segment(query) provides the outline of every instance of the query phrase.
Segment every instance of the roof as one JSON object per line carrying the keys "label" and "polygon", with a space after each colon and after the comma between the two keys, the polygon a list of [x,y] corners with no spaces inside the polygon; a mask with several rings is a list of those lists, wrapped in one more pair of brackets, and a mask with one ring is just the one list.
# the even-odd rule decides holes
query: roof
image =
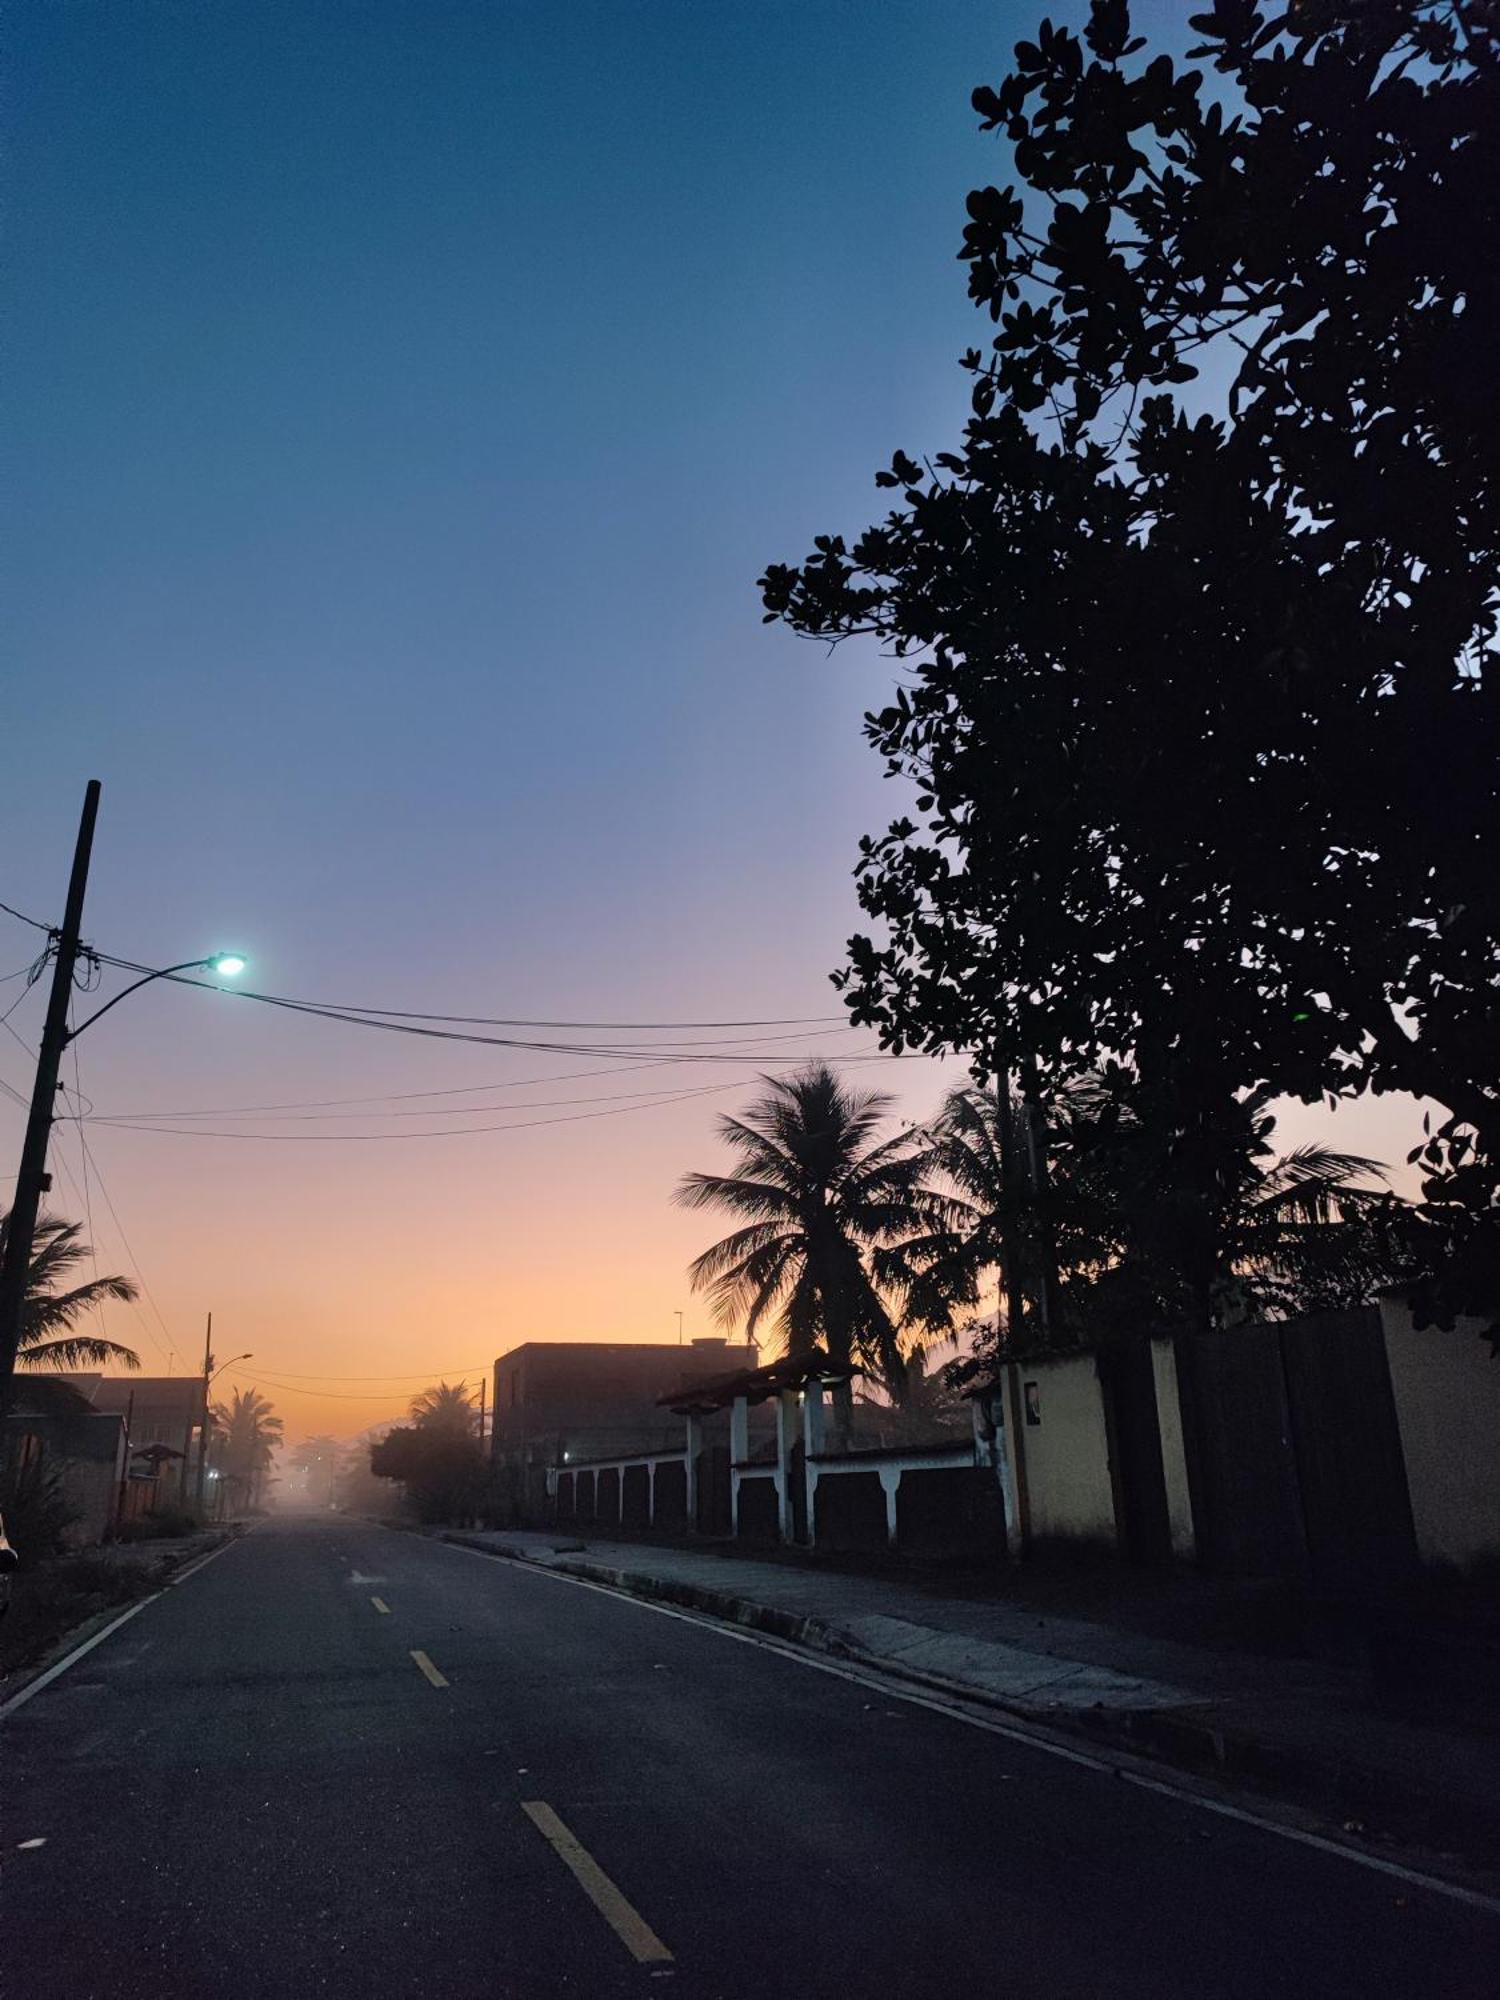
{"label": "roof", "polygon": [[726,1408],[741,1397],[755,1405],[784,1390],[800,1390],[810,1382],[833,1383],[849,1381],[864,1372],[856,1367],[833,1364],[820,1355],[799,1360],[784,1359],[758,1368],[737,1370],[722,1376],[708,1378],[659,1398],[658,1405],[683,1415],[709,1414]]}
{"label": "roof", "polygon": [[158,1377],[142,1375],[107,1376],[96,1372],[63,1372],[56,1378],[69,1384],[87,1399],[96,1410],[125,1414],[133,1399],[137,1417],[148,1409],[154,1413],[177,1413],[184,1423],[197,1423],[202,1410],[204,1389],[203,1374]]}

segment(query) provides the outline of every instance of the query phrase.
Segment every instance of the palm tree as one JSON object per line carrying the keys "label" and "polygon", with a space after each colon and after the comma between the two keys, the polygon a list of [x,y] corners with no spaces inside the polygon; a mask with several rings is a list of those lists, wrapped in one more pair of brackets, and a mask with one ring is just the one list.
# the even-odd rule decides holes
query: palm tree
{"label": "palm tree", "polygon": [[[140,1356],[133,1350],[99,1335],[77,1331],[79,1319],[107,1301],[132,1302],[138,1294],[133,1282],[122,1276],[97,1276],[75,1285],[66,1282],[77,1266],[92,1258],[93,1250],[83,1238],[81,1224],[45,1214],[38,1218],[23,1309],[16,1387],[17,1400],[34,1408],[77,1407],[78,1398],[68,1385],[37,1377],[36,1372],[104,1366],[112,1362],[132,1371],[140,1369]],[[0,1217],[0,1248],[4,1242],[10,1214]]]}
{"label": "palm tree", "polygon": [[[748,1336],[769,1320],[779,1327],[787,1356],[798,1361],[821,1355],[837,1367],[859,1363],[899,1398],[905,1379],[900,1327],[870,1264],[870,1253],[917,1230],[952,1225],[953,1204],[928,1194],[920,1185],[921,1134],[878,1135],[894,1101],[887,1094],[850,1091],[828,1065],[817,1064],[794,1076],[763,1079],[767,1090],[741,1115],[721,1118],[719,1133],[739,1157],[729,1174],[688,1173],[674,1197],[689,1209],[723,1209],[745,1225],[700,1255],[689,1267],[693,1290],[707,1293],[721,1324],[743,1323]],[[848,1401],[835,1401],[842,1418]]]}
{"label": "palm tree", "polygon": [[442,1382],[425,1390],[411,1401],[409,1413],[414,1423],[421,1429],[447,1431],[468,1436],[475,1428],[476,1410],[468,1395],[464,1381],[455,1386]]}
{"label": "palm tree", "polygon": [[283,1420],[273,1413],[273,1405],[253,1388],[234,1390],[230,1405],[214,1405],[212,1413],[217,1433],[215,1454],[224,1478],[237,1484],[248,1506],[258,1503],[274,1453],[282,1441]]}
{"label": "palm tree", "polygon": [[297,1446],[290,1459],[291,1466],[306,1473],[309,1497],[321,1497],[326,1504],[331,1502],[344,1448],[330,1435],[324,1434],[305,1440]]}
{"label": "palm tree", "polygon": [[1050,1113],[1048,1190],[1040,1205],[1026,1188],[1006,1188],[996,1101],[971,1088],[951,1093],[933,1127],[924,1169],[950,1192],[958,1224],[884,1253],[882,1276],[903,1288],[927,1325],[949,1323],[956,1308],[977,1303],[985,1274],[1002,1265],[1019,1216],[1024,1250],[1027,1210],[1040,1208],[1059,1269],[1063,1325],[1076,1336],[1195,1325],[1228,1326],[1258,1317],[1286,1317],[1362,1303],[1403,1267],[1404,1215],[1379,1183],[1385,1170],[1375,1161],[1310,1144],[1276,1156],[1269,1092],[1256,1092],[1210,1118],[1179,1120],[1122,1075],[1087,1077],[1060,1096]]}

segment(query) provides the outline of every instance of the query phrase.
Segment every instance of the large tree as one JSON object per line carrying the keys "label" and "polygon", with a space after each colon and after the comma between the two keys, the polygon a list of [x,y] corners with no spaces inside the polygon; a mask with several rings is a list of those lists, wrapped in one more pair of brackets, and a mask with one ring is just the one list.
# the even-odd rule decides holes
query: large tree
{"label": "large tree", "polygon": [[675,1194],[687,1208],[723,1210],[743,1225],[699,1256],[689,1268],[693,1289],[707,1293],[720,1321],[754,1336],[767,1322],[778,1327],[788,1357],[801,1360],[821,1354],[840,1367],[858,1363],[899,1399],[905,1374],[900,1325],[870,1268],[869,1253],[920,1228],[941,1226],[949,1211],[920,1186],[918,1135],[910,1131],[882,1135],[894,1101],[884,1093],[850,1090],[828,1065],[816,1064],[793,1076],[764,1079],[766,1090],[740,1115],[721,1118],[719,1133],[738,1157],[729,1174],[688,1173]]}
{"label": "large tree", "polygon": [[221,1476],[231,1483],[239,1500],[252,1508],[260,1503],[275,1452],[281,1448],[284,1420],[274,1413],[272,1404],[254,1388],[235,1389],[228,1405],[214,1405],[211,1413],[215,1425],[214,1453]]}
{"label": "large tree", "polygon": [[899,493],[897,509],[853,544],[825,535],[801,567],[772,566],[761,581],[768,614],[822,640],[872,633],[907,663],[906,681],[866,728],[892,773],[916,782],[915,808],[861,848],[859,895],[881,932],[852,939],[846,981],[854,1019],[876,1024],[889,1046],[971,1050],[992,1074],[1032,1057],[1044,1092],[1110,1059],[1127,1059],[1188,1144],[1250,1087],[1301,1096],[1402,1089],[1437,1101],[1446,1115],[1425,1153],[1434,1201],[1463,1209],[1490,1241],[1500,1159],[1500,766],[1494,650],[1500,527],[1500,400],[1491,355],[1500,302],[1500,24],[1494,9],[1447,0],[1306,0],[1274,11],[1228,0],[1193,18],[1209,72],[1145,50],[1122,0],[1095,0],[1083,38],[1048,24],[976,109],[1009,143],[1019,186],[973,193],[963,247],[973,297],[996,327],[990,348],[970,350],[974,411],[960,447],[922,465],[900,452],[879,482]]}

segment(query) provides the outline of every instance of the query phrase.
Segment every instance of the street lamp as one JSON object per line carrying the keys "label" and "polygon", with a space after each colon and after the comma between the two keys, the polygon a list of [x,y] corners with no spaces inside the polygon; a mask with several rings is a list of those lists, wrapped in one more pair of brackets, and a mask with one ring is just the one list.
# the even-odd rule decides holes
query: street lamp
{"label": "street lamp", "polygon": [[55,953],[52,981],[41,1038],[25,1136],[0,1258],[0,1416],[8,1409],[18,1353],[40,1200],[50,1184],[45,1165],[65,1046],[119,1002],[152,981],[188,970],[207,970],[229,978],[246,968],[244,956],[229,951],[144,974],[71,1032],[68,1026],[75,970],[83,949],[80,937],[83,907],[101,788],[97,780],[88,781],[61,926],[49,933],[49,949]]}
{"label": "street lamp", "polygon": [[209,1409],[209,1395],[212,1384],[219,1374],[236,1363],[254,1357],[249,1353],[239,1354],[215,1368],[209,1346],[212,1329],[212,1312],[208,1316],[203,1369],[202,1416],[200,1428],[196,1498],[200,1514],[203,1507],[205,1494],[205,1479],[217,1476],[207,1470],[210,1420]]}
{"label": "street lamp", "polygon": [[72,1042],[110,1010],[142,987],[159,979],[171,977],[190,970],[207,970],[227,979],[237,976],[246,969],[248,962],[243,955],[232,952],[221,952],[195,961],[187,961],[162,969],[150,971],[125,988],[76,1027],[64,1034],[64,1046]]}

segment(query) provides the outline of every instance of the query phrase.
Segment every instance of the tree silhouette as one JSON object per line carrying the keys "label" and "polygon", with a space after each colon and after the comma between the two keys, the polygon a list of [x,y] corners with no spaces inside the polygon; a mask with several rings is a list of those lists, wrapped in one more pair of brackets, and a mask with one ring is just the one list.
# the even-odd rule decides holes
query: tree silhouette
{"label": "tree silhouette", "polygon": [[[1151,1106],[1118,1075],[1085,1078],[1062,1093],[1050,1119],[1050,1174],[1044,1194],[1007,1186],[994,1096],[966,1088],[950,1094],[934,1127],[923,1170],[931,1181],[952,1191],[957,1225],[882,1252],[886,1279],[900,1285],[932,1325],[949,1325],[960,1308],[978,1305],[986,1276],[1004,1266],[1020,1222],[1024,1243],[1029,1209],[1044,1204],[1047,1246],[1058,1262],[1060,1321],[1054,1337],[1087,1339],[1334,1310],[1362,1304],[1411,1263],[1413,1217],[1384,1191],[1380,1163],[1312,1144],[1276,1153],[1273,1114],[1263,1092],[1236,1105],[1214,1132],[1180,1133],[1153,1122]],[[1005,1325],[1005,1345],[1024,1348],[1039,1329],[1030,1311],[1020,1327]]]}
{"label": "tree silhouette", "polygon": [[[77,1408],[80,1400],[69,1385],[51,1380],[42,1372],[105,1366],[112,1362],[132,1371],[141,1368],[139,1354],[99,1334],[78,1332],[78,1321],[107,1301],[131,1302],[138,1296],[133,1282],[122,1276],[95,1276],[75,1285],[67,1282],[74,1270],[94,1256],[90,1245],[83,1240],[81,1224],[45,1214],[38,1219],[23,1309],[17,1374],[13,1393],[18,1406],[37,1410]],[[0,1247],[4,1242],[9,1213],[0,1218]]]}
{"label": "tree silhouette", "polygon": [[744,1225],[699,1256],[689,1268],[693,1290],[707,1292],[719,1320],[754,1335],[768,1321],[779,1327],[788,1357],[802,1361],[821,1353],[837,1366],[860,1363],[899,1398],[905,1375],[900,1329],[868,1263],[868,1251],[947,1218],[947,1207],[923,1193],[917,1164],[918,1138],[911,1132],[879,1136],[894,1101],[883,1093],[851,1091],[827,1065],[814,1065],[797,1076],[764,1079],[766,1090],[741,1117],[722,1117],[718,1131],[740,1158],[729,1174],[688,1173],[679,1185],[675,1198],[690,1209],[723,1209]]}
{"label": "tree silhouette", "polygon": [[477,1421],[476,1406],[470,1401],[465,1382],[453,1385],[442,1382],[423,1391],[411,1401],[409,1415],[420,1429],[448,1431],[466,1436],[474,1433]]}
{"label": "tree silhouette", "polygon": [[212,1414],[216,1430],[215,1453],[222,1476],[234,1483],[247,1506],[259,1505],[275,1451],[280,1448],[284,1421],[274,1413],[272,1404],[253,1388],[234,1390],[229,1405],[213,1405]]}
{"label": "tree silhouette", "polygon": [[1446,1114],[1423,1151],[1431,1216],[1453,1222],[1470,1300],[1500,1297],[1495,1201],[1500,1187],[1500,887],[1495,574],[1500,551],[1500,413],[1491,356],[1500,295],[1500,19],[1448,0],[1313,0],[1270,10],[1223,0],[1193,19],[1215,79],[1144,50],[1123,0],[1095,0],[1083,38],[1047,24],[975,107],[1010,144],[1019,186],[972,193],[961,255],[994,340],[969,352],[974,411],[960,447],[922,465],[900,452],[877,482],[899,494],[896,511],[853,543],[823,535],[802,566],[772,565],[761,580],[767,614],[822,640],[872,633],[907,662],[908,678],[866,728],[890,772],[915,781],[916,809],[861,845],[859,897],[884,934],[851,939],[845,982],[854,1020],[877,1025],[887,1046],[974,1051],[987,1075],[1033,1058],[1044,1091],[1123,1058],[1178,1129],[1218,1127],[1243,1089],[1299,1096],[1402,1089],[1437,1101]]}

